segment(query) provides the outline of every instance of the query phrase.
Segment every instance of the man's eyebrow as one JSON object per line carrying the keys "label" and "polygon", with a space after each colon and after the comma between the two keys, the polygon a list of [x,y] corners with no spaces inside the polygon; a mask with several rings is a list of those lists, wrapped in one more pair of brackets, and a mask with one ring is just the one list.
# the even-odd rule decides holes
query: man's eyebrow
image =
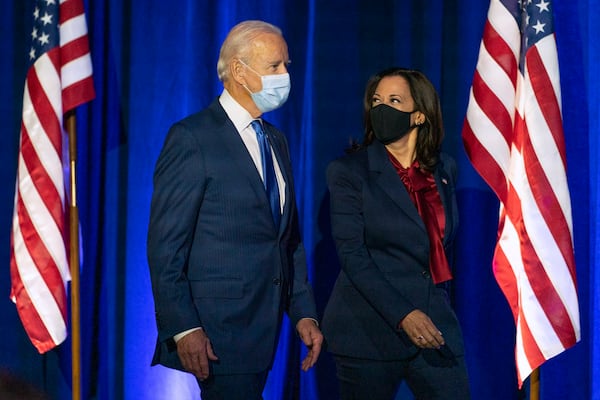
{"label": "man's eyebrow", "polygon": [[267,59],[266,64],[271,65],[276,65],[283,64],[287,65],[291,64],[291,60],[286,60],[278,59],[276,60],[268,60]]}

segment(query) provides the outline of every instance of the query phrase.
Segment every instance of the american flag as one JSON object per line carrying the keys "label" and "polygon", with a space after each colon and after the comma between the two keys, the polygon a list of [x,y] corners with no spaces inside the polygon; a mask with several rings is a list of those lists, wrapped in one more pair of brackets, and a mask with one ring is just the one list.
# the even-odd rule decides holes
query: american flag
{"label": "american flag", "polygon": [[11,240],[11,299],[15,302],[19,316],[30,339],[41,354],[63,342],[67,334],[67,306],[66,283],[70,278],[67,250],[67,222],[63,152],[65,137],[63,129],[63,114],[90,100],[95,96],[92,78],[92,70],[87,33],[87,28],[82,0],[45,0],[36,0],[33,14],[33,28],[31,34],[31,46],[28,53],[30,64],[27,72],[24,90],[21,134]]}
{"label": "american flag", "polygon": [[558,60],[552,14],[552,0],[491,0],[462,134],[467,153],[476,170],[493,189],[500,201],[498,240],[493,261],[494,274],[510,305],[516,324],[516,344],[515,353],[519,388],[534,369],[580,340],[580,327],[575,266],[573,249],[571,208],[566,176],[566,156],[562,124]]}

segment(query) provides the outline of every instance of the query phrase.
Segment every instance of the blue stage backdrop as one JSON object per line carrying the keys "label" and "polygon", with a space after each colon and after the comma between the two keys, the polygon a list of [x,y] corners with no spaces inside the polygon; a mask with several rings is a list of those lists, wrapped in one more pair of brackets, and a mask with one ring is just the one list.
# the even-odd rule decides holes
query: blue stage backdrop
{"label": "blue stage backdrop", "polygon": [[[225,0],[219,1],[99,0],[86,3],[97,98],[77,111],[79,135],[78,187],[82,242],[82,284],[83,386],[85,399],[192,399],[200,397],[195,381],[186,374],[150,365],[156,334],[145,244],[154,165],[170,124],[206,106],[222,91],[215,68],[220,45],[231,26],[245,19],[263,19],[281,27],[288,42],[291,59],[292,94],[285,107],[265,117],[286,132],[291,147],[302,226],[318,308],[322,312],[339,268],[330,233],[324,169],[354,139],[361,139],[362,92],[369,76],[383,68],[395,65],[420,69],[431,79],[441,95],[446,131],[445,150],[457,158],[460,169],[458,196],[462,223],[457,245],[454,300],[465,338],[473,399],[500,400],[522,399],[527,394],[517,390],[513,353],[515,328],[510,311],[492,275],[491,261],[496,235],[498,201],[470,165],[463,150],[460,133],[488,6],[487,1],[451,0],[330,0]],[[563,115],[567,149],[568,177],[571,190],[583,341],[541,367],[542,400],[600,399],[600,295],[598,164],[600,121],[600,109],[598,0],[553,1],[561,75]],[[23,85],[31,30],[32,0],[5,0],[0,18],[2,49],[0,60],[0,158],[0,276],[0,369],[47,392],[54,399],[70,399],[68,343],[40,357],[28,340],[9,297],[9,246]],[[323,354],[316,368],[307,374],[299,372],[300,346],[291,328],[286,325],[281,337],[278,357],[264,393],[265,400],[289,399],[328,400],[337,398],[336,376],[330,354]],[[404,388],[397,399],[411,399]]]}

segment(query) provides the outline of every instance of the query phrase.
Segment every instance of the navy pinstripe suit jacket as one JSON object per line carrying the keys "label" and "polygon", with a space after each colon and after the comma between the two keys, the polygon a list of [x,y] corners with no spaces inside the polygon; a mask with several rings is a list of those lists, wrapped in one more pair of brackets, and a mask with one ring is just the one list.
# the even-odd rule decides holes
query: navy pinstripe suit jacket
{"label": "navy pinstripe suit jacket", "polygon": [[[365,149],[333,161],[328,168],[327,176],[331,199],[331,217],[332,231],[342,268],[326,308],[322,325],[329,350],[335,354],[374,360],[403,360],[415,355],[418,350],[404,332],[396,330],[398,323],[411,311],[418,309],[426,313],[443,333],[447,346],[443,350],[458,355],[464,354],[463,343],[459,323],[449,304],[446,292],[433,284],[429,271],[429,240],[426,228],[400,178],[389,160],[384,146],[377,141]],[[455,197],[456,163],[449,157],[443,154],[434,175],[446,215],[444,246],[449,250],[458,226],[458,211]]]}
{"label": "navy pinstripe suit jacket", "polygon": [[158,337],[153,364],[159,363],[174,368],[182,369],[172,336],[199,325],[204,328],[220,361],[212,364],[212,373],[251,373],[268,369],[273,360],[283,313],[287,312],[293,325],[302,317],[317,318],[312,291],[308,283],[304,250],[300,239],[290,159],[286,140],[283,134],[269,124],[265,125],[286,184],[286,199],[280,227],[275,228],[264,187],[259,174],[241,138],[219,102],[215,100],[208,108],[172,125],[155,167],[147,250],[156,314]]}

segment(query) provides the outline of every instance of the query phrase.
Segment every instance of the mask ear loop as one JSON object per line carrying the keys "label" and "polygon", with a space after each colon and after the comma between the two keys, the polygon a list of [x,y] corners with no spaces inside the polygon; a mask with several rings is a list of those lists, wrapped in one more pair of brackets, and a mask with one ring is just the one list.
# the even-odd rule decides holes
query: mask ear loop
{"label": "mask ear loop", "polygon": [[262,75],[261,75],[251,67],[242,60],[241,59],[237,59],[237,60],[250,70],[255,73],[258,77],[262,78]]}
{"label": "mask ear loop", "polygon": [[[251,67],[242,60],[243,59],[237,58],[236,60],[240,62],[242,64],[247,68],[257,75],[262,81],[262,75],[261,75]],[[242,85],[247,92],[251,95],[254,94],[248,87],[247,85],[243,84]]]}

